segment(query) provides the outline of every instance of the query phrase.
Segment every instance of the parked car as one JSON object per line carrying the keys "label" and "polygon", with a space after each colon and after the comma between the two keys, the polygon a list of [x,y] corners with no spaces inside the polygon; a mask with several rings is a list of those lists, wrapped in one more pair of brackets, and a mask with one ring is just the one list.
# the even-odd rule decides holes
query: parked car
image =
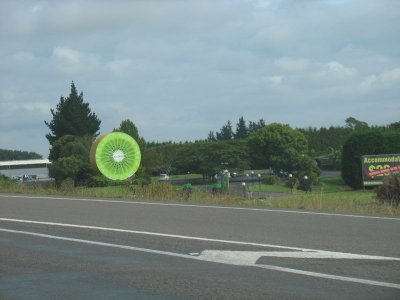
{"label": "parked car", "polygon": [[169,178],[168,174],[160,174],[159,179],[161,181],[165,181],[169,180]]}

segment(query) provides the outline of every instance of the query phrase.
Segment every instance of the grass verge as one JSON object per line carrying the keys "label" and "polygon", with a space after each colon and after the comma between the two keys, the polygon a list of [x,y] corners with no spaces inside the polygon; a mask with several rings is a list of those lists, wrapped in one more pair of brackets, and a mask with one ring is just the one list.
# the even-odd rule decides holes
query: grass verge
{"label": "grass verge", "polygon": [[[212,194],[205,186],[194,186],[190,195],[184,193],[181,187],[172,185],[165,182],[154,182],[145,186],[129,185],[101,187],[94,188],[66,186],[57,189],[54,185],[41,185],[30,182],[23,184],[18,183],[7,180],[0,180],[0,193],[34,194],[45,195],[64,195],[80,197],[88,197],[111,198],[126,199],[144,201],[165,201],[177,202],[182,201],[199,204],[231,205],[251,207],[286,209],[299,209],[328,212],[391,216],[400,217],[400,207],[380,204],[375,200],[375,194],[372,190],[360,191],[347,191],[342,189],[341,182],[335,179],[325,182],[323,182],[322,187],[309,193],[301,192],[294,194],[289,193],[290,189],[284,187],[274,186],[269,190],[265,187],[266,192],[282,192],[282,195],[278,197],[268,196],[262,199],[251,199],[244,197],[228,194]],[[257,191],[257,184],[253,187]]]}

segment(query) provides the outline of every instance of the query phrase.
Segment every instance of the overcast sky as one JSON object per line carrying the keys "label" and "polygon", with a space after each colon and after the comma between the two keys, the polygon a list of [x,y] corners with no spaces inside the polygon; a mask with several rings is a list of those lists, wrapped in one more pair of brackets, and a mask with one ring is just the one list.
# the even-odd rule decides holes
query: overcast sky
{"label": "overcast sky", "polygon": [[235,127],[240,116],[249,121],[281,122],[296,128],[344,125],[347,117],[352,116],[373,125],[385,125],[400,120],[400,0],[277,0],[255,1],[250,0],[144,1],[28,1],[0,0],[0,148],[35,151],[47,157],[49,146],[44,134],[49,132],[43,120],[51,121],[50,109],[55,108],[61,96],[68,97],[72,80],[101,121],[101,133],[108,132],[119,126],[121,120],[130,119],[135,123],[141,135],[148,141],[181,141],[207,138],[209,130],[217,131],[229,119]]}

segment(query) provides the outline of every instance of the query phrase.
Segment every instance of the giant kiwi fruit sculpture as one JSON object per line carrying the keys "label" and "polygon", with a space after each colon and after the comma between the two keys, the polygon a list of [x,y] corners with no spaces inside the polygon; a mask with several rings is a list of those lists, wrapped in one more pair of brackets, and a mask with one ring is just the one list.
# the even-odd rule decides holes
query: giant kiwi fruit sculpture
{"label": "giant kiwi fruit sculpture", "polygon": [[97,169],[106,177],[113,180],[124,180],[134,175],[140,166],[141,156],[141,152],[138,143],[130,135],[120,132],[112,132],[99,136],[92,145],[90,152],[90,161],[92,166]]}

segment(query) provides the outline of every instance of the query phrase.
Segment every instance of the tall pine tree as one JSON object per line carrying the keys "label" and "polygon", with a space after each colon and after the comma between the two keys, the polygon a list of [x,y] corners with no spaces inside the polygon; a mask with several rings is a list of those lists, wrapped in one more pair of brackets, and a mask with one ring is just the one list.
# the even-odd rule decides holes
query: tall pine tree
{"label": "tall pine tree", "polygon": [[220,131],[221,132],[217,132],[216,135],[217,140],[230,140],[233,138],[233,134],[231,122],[228,120],[226,124],[222,126],[222,127]]}
{"label": "tall pine tree", "polygon": [[208,141],[215,141],[218,139],[216,139],[214,131],[210,131],[207,138]]}
{"label": "tall pine tree", "polygon": [[261,119],[257,122],[250,121],[249,123],[248,130],[248,134],[249,134],[258,130],[266,126],[264,119]]}
{"label": "tall pine tree", "polygon": [[127,120],[123,120],[120,125],[119,128],[113,130],[116,131],[123,132],[129,135],[133,138],[134,138],[141,148],[143,148],[144,147],[146,142],[145,142],[144,138],[139,136],[139,134],[138,130],[136,126],[130,119],[125,119]]}
{"label": "tall pine tree", "polygon": [[238,122],[236,125],[236,133],[234,134],[234,138],[237,139],[242,139],[247,137],[248,135],[248,129],[246,125],[246,123],[243,117],[244,116],[240,117]]}
{"label": "tall pine tree", "polygon": [[60,138],[65,135],[70,135],[82,137],[89,137],[93,138],[96,137],[100,128],[100,121],[95,113],[93,113],[89,107],[89,103],[83,101],[83,93],[78,94],[77,89],[72,81],[70,94],[68,98],[61,96],[60,101],[57,105],[56,109],[51,109],[51,113],[53,118],[50,122],[44,121],[50,130],[50,133],[46,134],[46,137],[51,145]]}

